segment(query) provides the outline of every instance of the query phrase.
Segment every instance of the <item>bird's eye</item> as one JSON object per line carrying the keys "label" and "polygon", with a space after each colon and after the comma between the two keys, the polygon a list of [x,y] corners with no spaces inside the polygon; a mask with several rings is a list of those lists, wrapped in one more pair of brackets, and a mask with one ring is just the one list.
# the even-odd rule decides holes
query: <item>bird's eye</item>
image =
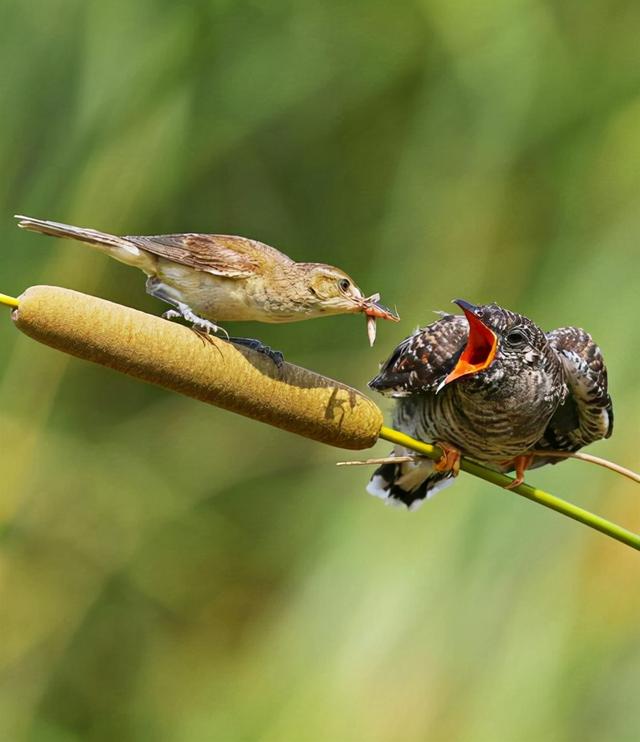
{"label": "bird's eye", "polygon": [[506,339],[510,345],[516,347],[524,345],[527,341],[526,335],[522,331],[518,330],[514,330],[509,332]]}
{"label": "bird's eye", "polygon": [[338,285],[341,290],[345,292],[350,288],[351,284],[351,283],[348,279],[344,278],[344,279],[339,280]]}

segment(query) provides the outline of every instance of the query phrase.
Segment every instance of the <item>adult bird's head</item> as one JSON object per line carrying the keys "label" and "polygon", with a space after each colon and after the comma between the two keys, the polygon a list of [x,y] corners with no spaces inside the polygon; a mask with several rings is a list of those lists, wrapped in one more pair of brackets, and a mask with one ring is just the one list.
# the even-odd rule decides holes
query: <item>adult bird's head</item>
{"label": "adult bird's head", "polygon": [[362,313],[367,317],[370,330],[370,339],[372,334],[371,330],[376,319],[384,319],[394,321],[399,321],[399,316],[379,302],[379,295],[366,296],[349,275],[339,269],[332,266],[321,264],[298,264],[304,272],[298,289],[298,293],[302,292],[308,316],[321,316],[351,313],[355,314]]}
{"label": "adult bird's head", "polygon": [[469,325],[469,330],[466,343],[454,366],[442,382],[440,388],[461,379],[473,380],[482,385],[490,385],[501,381],[506,375],[521,374],[530,371],[543,371],[551,356],[546,336],[539,327],[526,317],[502,308],[495,304],[476,306],[460,298],[453,301],[463,310]]}

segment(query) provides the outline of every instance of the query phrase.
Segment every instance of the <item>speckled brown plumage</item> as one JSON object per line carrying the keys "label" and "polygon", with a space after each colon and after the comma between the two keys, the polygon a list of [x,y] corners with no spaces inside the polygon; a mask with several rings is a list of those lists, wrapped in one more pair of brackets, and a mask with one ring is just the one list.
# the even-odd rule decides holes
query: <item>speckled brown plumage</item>
{"label": "speckled brown plumage", "polygon": [[[568,393],[564,404],[558,407],[551,419],[541,439],[536,443],[535,448],[541,450],[575,451],[602,438],[609,438],[613,431],[613,407],[608,391],[607,371],[600,349],[587,332],[580,328],[565,327],[546,333],[549,343],[562,362]],[[536,457],[531,469],[548,463],[559,463],[563,459]]]}
{"label": "speckled brown plumage", "polygon": [[[528,318],[493,304],[474,308],[476,316],[498,337],[495,358],[482,370],[445,383],[464,351],[469,337],[469,322],[465,316],[443,314],[439,320],[417,331],[398,346],[369,385],[374,389],[397,400],[393,423],[398,429],[420,440],[445,443],[459,449],[462,454],[503,471],[512,471],[514,458],[534,449],[574,450],[611,434],[613,415],[607,388],[607,376],[600,350],[586,332],[577,328],[563,328],[546,334]],[[436,472],[432,461],[420,460],[415,463],[385,464],[374,473],[368,489],[373,494],[411,507],[453,481],[450,472]],[[534,459],[533,468],[562,459]],[[396,448],[395,456],[407,453],[404,449]]]}
{"label": "speckled brown plumage", "polygon": [[172,305],[187,319],[196,324],[199,317],[202,329],[216,332],[216,321],[256,321],[274,323],[285,323],[326,315],[365,311],[369,306],[368,300],[348,275],[335,267],[322,264],[296,262],[275,248],[258,241],[238,236],[194,233],[142,236],[119,236],[81,227],[27,217],[18,217],[21,228],[53,236],[72,238],[94,246],[119,261],[144,271],[148,277],[147,292]]}
{"label": "speckled brown plumage", "polygon": [[[217,322],[254,321],[273,323],[288,323],[325,316],[362,313],[367,317],[367,330],[370,344],[375,340],[375,319],[399,320],[398,316],[379,303],[379,293],[367,297],[348,275],[338,268],[322,263],[296,262],[275,248],[258,241],[239,236],[193,233],[141,236],[119,236],[92,229],[24,216],[17,216],[19,228],[55,237],[67,237],[93,246],[118,261],[142,270],[147,276],[146,289],[149,294],[173,307],[162,315],[167,318],[183,318],[203,334],[221,332],[229,338],[228,332],[219,326]],[[273,351],[257,339],[233,338],[233,342],[267,353],[279,366],[283,354]]]}

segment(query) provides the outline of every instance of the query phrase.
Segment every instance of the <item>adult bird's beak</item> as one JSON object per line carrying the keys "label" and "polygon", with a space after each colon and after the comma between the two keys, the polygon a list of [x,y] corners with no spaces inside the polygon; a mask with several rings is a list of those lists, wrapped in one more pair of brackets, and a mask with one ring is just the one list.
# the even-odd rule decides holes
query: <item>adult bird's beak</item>
{"label": "adult bird's beak", "polygon": [[464,376],[476,373],[487,368],[493,362],[497,348],[497,336],[490,328],[485,325],[477,315],[477,307],[461,299],[456,299],[453,303],[457,304],[463,311],[469,323],[469,333],[466,345],[456,365],[443,381],[442,386]]}

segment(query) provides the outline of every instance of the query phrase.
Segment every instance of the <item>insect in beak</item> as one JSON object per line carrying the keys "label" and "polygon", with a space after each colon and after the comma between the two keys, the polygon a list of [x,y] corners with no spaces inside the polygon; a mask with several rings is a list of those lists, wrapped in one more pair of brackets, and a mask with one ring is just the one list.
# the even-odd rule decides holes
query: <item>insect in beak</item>
{"label": "insect in beak", "polygon": [[376,319],[384,319],[396,322],[400,320],[399,315],[381,304],[379,303],[380,295],[377,293],[363,299],[362,298],[361,309],[367,317],[367,332],[369,340],[371,346],[373,346],[376,336]]}

